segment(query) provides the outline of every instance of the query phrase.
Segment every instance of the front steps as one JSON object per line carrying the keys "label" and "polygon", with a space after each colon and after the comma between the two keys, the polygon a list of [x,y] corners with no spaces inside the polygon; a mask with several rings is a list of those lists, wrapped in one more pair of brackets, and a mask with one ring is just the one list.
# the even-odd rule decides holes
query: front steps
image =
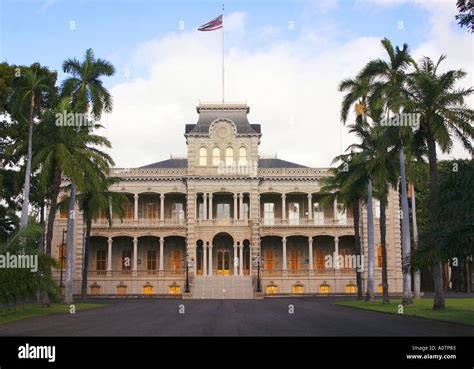
{"label": "front steps", "polygon": [[194,278],[192,289],[192,299],[254,299],[254,292],[251,276],[199,276]]}

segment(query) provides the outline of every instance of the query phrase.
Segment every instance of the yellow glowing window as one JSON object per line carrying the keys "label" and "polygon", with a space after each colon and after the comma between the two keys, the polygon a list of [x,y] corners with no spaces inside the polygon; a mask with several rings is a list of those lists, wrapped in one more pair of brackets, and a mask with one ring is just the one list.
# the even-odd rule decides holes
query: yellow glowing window
{"label": "yellow glowing window", "polygon": [[207,149],[203,147],[201,147],[199,153],[199,165],[203,166],[207,165]]}
{"label": "yellow glowing window", "polygon": [[346,293],[356,293],[356,285],[352,284],[348,284],[350,285],[346,285],[345,290]]}
{"label": "yellow glowing window", "polygon": [[293,285],[292,288],[292,293],[295,294],[303,294],[304,292],[304,286],[302,285]]}
{"label": "yellow glowing window", "polygon": [[120,295],[125,295],[127,291],[127,287],[125,286],[117,286],[117,294]]}
{"label": "yellow glowing window", "polygon": [[319,292],[322,293],[330,293],[330,286],[328,285],[321,285],[319,289]]}
{"label": "yellow glowing window", "polygon": [[219,166],[220,164],[220,149],[216,147],[216,148],[213,149],[212,156],[212,165],[215,166]]}
{"label": "yellow glowing window", "polygon": [[144,294],[146,295],[153,294],[153,286],[144,286],[143,289]]}
{"label": "yellow glowing window", "polygon": [[278,286],[274,285],[270,285],[266,287],[266,293],[269,294],[274,294],[278,293]]}
{"label": "yellow glowing window", "polygon": [[239,150],[239,165],[246,165],[247,163],[247,151],[245,147],[241,147]]}
{"label": "yellow glowing window", "polygon": [[379,285],[378,286],[378,293],[383,293],[383,285],[381,284]]}
{"label": "yellow glowing window", "polygon": [[101,292],[101,287],[99,286],[92,286],[91,289],[91,295],[99,295]]}
{"label": "yellow glowing window", "polygon": [[169,287],[169,294],[179,294],[181,293],[181,289],[180,286],[174,285]]}

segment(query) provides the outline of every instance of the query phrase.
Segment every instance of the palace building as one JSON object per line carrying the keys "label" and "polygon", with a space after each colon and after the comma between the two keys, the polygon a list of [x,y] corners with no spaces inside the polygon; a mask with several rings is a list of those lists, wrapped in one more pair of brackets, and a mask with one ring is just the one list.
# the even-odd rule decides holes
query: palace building
{"label": "palace building", "polygon": [[[188,157],[167,159],[137,168],[113,169],[111,175],[122,178],[111,190],[125,194],[129,199],[122,220],[114,213],[111,226],[103,215],[93,222],[88,257],[88,294],[102,296],[175,295],[193,298],[255,298],[259,279],[263,296],[275,294],[354,294],[356,290],[356,274],[353,214],[336,202],[322,207],[320,193],[321,179],[329,175],[327,168],[312,168],[277,158],[262,158],[259,154],[259,146],[262,135],[261,125],[248,122],[249,107],[245,104],[208,104],[197,106],[198,123],[184,125]],[[391,293],[402,292],[401,249],[398,191],[390,191],[387,209],[387,256],[389,289]],[[83,248],[84,222],[78,208],[75,217],[74,252],[74,293],[80,294],[84,252]],[[381,257],[378,204],[374,200],[375,232],[375,292],[381,292]],[[57,259],[66,254],[66,249],[61,247],[63,229],[66,229],[66,215],[59,212],[55,223],[52,252]],[[367,278],[367,242],[366,209],[362,208],[360,229],[363,252],[362,263],[364,286]],[[186,269],[189,277],[189,293],[185,293]],[[335,258],[341,262],[327,264]],[[55,274],[59,281],[60,274],[58,270]]]}

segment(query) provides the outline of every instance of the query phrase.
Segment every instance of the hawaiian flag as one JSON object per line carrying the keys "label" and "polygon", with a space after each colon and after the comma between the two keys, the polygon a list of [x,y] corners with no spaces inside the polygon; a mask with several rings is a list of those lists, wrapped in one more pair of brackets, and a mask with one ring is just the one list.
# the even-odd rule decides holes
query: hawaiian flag
{"label": "hawaiian flag", "polygon": [[198,31],[213,31],[219,29],[221,29],[223,26],[223,15],[221,15],[203,25],[198,28]]}

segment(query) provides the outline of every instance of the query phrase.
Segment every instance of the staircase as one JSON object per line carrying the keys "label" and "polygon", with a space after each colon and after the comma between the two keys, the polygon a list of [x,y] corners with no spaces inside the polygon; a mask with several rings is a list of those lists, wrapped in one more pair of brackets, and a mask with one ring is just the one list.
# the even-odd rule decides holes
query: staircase
{"label": "staircase", "polygon": [[250,276],[200,276],[194,278],[194,282],[192,288],[192,299],[254,299],[254,292],[252,284],[252,280]]}

